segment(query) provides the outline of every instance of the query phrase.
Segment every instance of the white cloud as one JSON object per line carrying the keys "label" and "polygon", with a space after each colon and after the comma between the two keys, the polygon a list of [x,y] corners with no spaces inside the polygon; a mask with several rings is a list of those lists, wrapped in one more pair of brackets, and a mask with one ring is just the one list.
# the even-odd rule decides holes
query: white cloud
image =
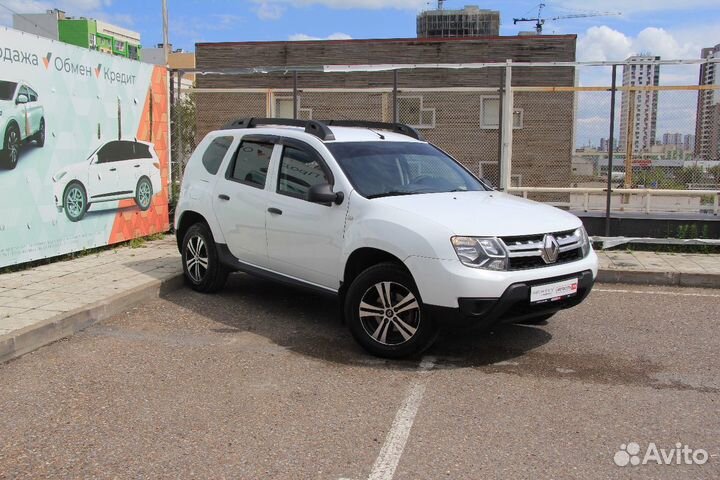
{"label": "white cloud", "polygon": [[392,1],[384,0],[253,0],[258,6],[254,9],[260,19],[267,20],[275,20],[281,17],[285,12],[288,7],[306,7],[314,5],[318,5],[334,9],[371,9],[376,10],[380,9],[413,10],[417,10],[427,7],[429,0],[396,0]]}
{"label": "white cloud", "polygon": [[348,40],[353,38],[349,35],[341,32],[337,32],[323,38],[321,37],[316,37],[301,33],[297,34],[290,35],[289,38],[290,41],[299,41],[322,40]]}
{"label": "white cloud", "polygon": [[272,1],[268,0],[263,0],[259,2],[259,4],[255,11],[260,19],[265,20],[276,20],[280,18],[284,14],[285,10],[284,6]]}

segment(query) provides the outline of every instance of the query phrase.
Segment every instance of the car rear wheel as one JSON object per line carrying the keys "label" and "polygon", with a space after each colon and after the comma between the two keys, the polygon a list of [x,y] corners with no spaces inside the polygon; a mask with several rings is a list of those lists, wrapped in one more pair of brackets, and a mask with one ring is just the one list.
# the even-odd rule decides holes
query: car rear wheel
{"label": "car rear wheel", "polygon": [[183,237],[182,248],[183,271],[186,281],[194,290],[204,293],[216,292],[224,287],[229,271],[225,266],[220,263],[215,243],[209,228],[203,223],[196,223],[189,228]]}
{"label": "car rear wheel", "polygon": [[44,118],[40,120],[40,124],[39,129],[35,136],[35,140],[38,147],[43,147],[45,142],[45,122]]}
{"label": "car rear wheel", "polygon": [[20,136],[20,131],[16,125],[10,125],[5,132],[4,145],[5,149],[3,154],[5,166],[9,169],[14,169],[17,164],[19,156],[21,143]]}
{"label": "car rear wheel", "polygon": [[63,207],[67,217],[72,222],[76,222],[82,219],[87,211],[88,207],[86,191],[82,184],[76,181],[72,181],[66,188],[63,197]]}
{"label": "car rear wheel", "polygon": [[437,336],[437,329],[431,317],[424,312],[424,307],[416,286],[411,276],[402,266],[392,263],[382,263],[366,269],[350,285],[345,300],[345,316],[352,334],[361,346],[373,355],[389,358],[397,358],[420,353],[430,346]]}
{"label": "car rear wheel", "polygon": [[153,193],[152,184],[150,180],[146,177],[142,177],[138,182],[136,188],[136,192],[135,201],[137,205],[141,211],[145,211],[149,209],[151,204]]}

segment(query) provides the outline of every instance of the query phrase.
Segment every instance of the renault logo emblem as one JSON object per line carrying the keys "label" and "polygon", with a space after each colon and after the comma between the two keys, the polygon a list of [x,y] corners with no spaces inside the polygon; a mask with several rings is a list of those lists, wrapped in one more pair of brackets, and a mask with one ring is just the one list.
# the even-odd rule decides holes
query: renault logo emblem
{"label": "renault logo emblem", "polygon": [[560,247],[558,242],[554,236],[550,234],[546,234],[543,239],[543,246],[541,252],[541,257],[547,264],[554,263],[557,261],[560,251]]}

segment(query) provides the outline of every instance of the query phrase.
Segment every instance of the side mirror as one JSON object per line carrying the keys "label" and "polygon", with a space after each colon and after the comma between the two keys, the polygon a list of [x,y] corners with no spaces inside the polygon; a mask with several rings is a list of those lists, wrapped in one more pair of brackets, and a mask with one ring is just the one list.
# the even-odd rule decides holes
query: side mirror
{"label": "side mirror", "polygon": [[28,99],[27,95],[23,94],[19,94],[16,101],[16,104],[24,104],[28,103]]}
{"label": "side mirror", "polygon": [[336,193],[332,191],[332,186],[328,184],[316,184],[309,189],[307,198],[309,202],[327,204],[334,203],[340,205],[344,199],[344,195],[341,191]]}

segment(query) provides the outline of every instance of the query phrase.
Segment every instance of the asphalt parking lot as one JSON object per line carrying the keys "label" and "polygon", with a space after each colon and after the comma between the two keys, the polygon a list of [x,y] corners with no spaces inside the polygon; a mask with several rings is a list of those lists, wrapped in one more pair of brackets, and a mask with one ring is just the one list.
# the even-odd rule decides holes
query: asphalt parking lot
{"label": "asphalt parking lot", "polygon": [[[336,479],[625,478],[720,478],[720,334],[718,330],[720,291],[599,284],[583,305],[559,314],[544,327],[512,326],[487,334],[446,333],[423,357],[396,362],[376,359],[362,352],[338,320],[338,307],[332,300],[239,274],[232,276],[224,293],[207,297],[185,289],[148,303],[0,367],[0,478],[239,478]],[[677,443],[708,452],[706,464],[617,466],[612,459],[629,442],[671,450]]]}

